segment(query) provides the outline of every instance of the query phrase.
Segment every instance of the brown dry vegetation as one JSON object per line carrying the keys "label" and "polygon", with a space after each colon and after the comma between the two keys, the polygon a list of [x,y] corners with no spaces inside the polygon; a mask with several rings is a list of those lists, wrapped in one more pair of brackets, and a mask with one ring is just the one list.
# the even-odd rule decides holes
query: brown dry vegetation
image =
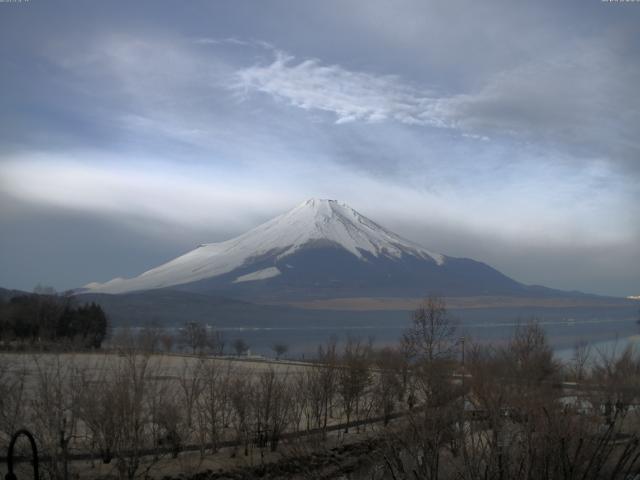
{"label": "brown dry vegetation", "polygon": [[[466,309],[488,308],[486,309],[508,307],[512,308],[533,307],[607,307],[612,308],[627,307],[634,304],[630,299],[602,297],[559,297],[555,298],[533,297],[498,296],[475,296],[471,297],[447,297],[446,302],[449,308]],[[315,310],[368,311],[404,310],[411,311],[420,303],[421,299],[413,297],[402,298],[394,297],[383,298],[377,297],[350,297],[346,298],[337,298],[287,302],[286,304],[294,307]],[[282,303],[274,302],[272,304],[277,305]]]}
{"label": "brown dry vegetation", "polygon": [[424,478],[431,479],[571,479],[632,478],[639,470],[640,442],[637,405],[640,395],[640,358],[631,351],[593,358],[585,347],[579,347],[571,364],[562,367],[554,359],[543,332],[535,323],[520,327],[509,343],[499,347],[467,345],[462,359],[457,353],[463,349],[442,299],[429,298],[414,313],[414,320],[397,348],[373,349],[370,343],[350,338],[340,351],[333,341],[319,348],[316,364],[241,361],[237,359],[151,354],[129,345],[118,353],[46,354],[0,354],[0,446],[4,451],[11,433],[24,426],[34,432],[40,449],[43,478],[133,478],[173,476],[200,478],[332,478],[339,475],[357,478],[384,479]]}

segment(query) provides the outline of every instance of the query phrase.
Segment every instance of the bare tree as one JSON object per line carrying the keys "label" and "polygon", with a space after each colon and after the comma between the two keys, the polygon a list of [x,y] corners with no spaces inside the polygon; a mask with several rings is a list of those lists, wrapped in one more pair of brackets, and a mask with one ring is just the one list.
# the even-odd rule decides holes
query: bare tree
{"label": "bare tree", "polygon": [[237,338],[233,343],[233,347],[236,354],[236,355],[240,356],[242,355],[246,355],[249,350],[249,346],[244,339],[240,338]]}
{"label": "bare tree", "polygon": [[181,328],[179,333],[180,343],[190,349],[192,354],[195,354],[202,351],[206,346],[207,340],[207,331],[205,326],[198,322],[188,322]]}
{"label": "bare tree", "polygon": [[161,342],[161,338],[166,334],[165,329],[155,322],[151,322],[140,329],[137,336],[137,340],[138,346],[141,350],[152,354],[157,352]]}
{"label": "bare tree", "polygon": [[575,344],[572,357],[568,367],[570,378],[577,382],[583,381],[589,368],[589,363],[591,360],[591,347],[589,343],[585,341],[580,341]]}
{"label": "bare tree", "polygon": [[276,356],[276,359],[280,359],[282,356],[286,354],[289,348],[287,344],[279,342],[272,345],[272,349]]}
{"label": "bare tree", "polygon": [[[387,468],[392,476],[404,478],[409,476],[434,480],[447,477],[451,473],[442,471],[442,456],[457,455],[460,443],[462,407],[461,388],[451,380],[455,363],[455,323],[448,314],[443,298],[430,296],[414,311],[412,323],[403,336],[398,357],[399,383],[408,394],[407,401],[410,411],[405,421],[390,434],[390,440],[386,448]],[[380,386],[379,395],[388,410],[391,404],[388,393]]]}
{"label": "bare tree", "polygon": [[6,447],[11,436],[21,425],[22,419],[26,418],[25,391],[27,370],[23,362],[14,361],[4,355],[0,355],[0,442],[1,440],[0,449]]}
{"label": "bare tree", "polygon": [[319,426],[318,416],[319,417],[317,405],[312,400],[316,397],[313,386],[312,378],[309,374],[313,369],[309,368],[294,377],[292,384],[294,401],[292,404],[292,420],[291,424],[293,431],[298,432],[302,430],[309,431],[313,425]]}
{"label": "bare tree", "polygon": [[364,395],[370,385],[371,380],[370,359],[370,345],[366,345],[354,338],[348,338],[342,360],[342,365],[338,372],[338,391],[342,401],[343,412],[346,418],[345,434],[349,432],[349,424],[354,413],[357,421],[360,417],[360,412]]}
{"label": "bare tree", "polygon": [[303,413],[306,419],[306,429],[314,428],[322,428],[322,438],[326,437],[327,428],[338,385],[338,357],[335,338],[331,338],[326,345],[318,346],[317,363],[314,367],[305,370],[299,381],[298,389],[300,396],[304,400],[305,406]]}
{"label": "bare tree", "polygon": [[385,443],[384,452],[386,460],[386,470],[395,478],[423,478],[433,480],[444,478],[457,478],[452,475],[453,457],[459,454],[462,416],[459,386],[452,381],[450,365],[444,361],[424,362],[414,369],[413,378],[416,384],[416,395],[419,406],[409,411],[399,424],[388,427],[383,438]]}
{"label": "bare tree", "polygon": [[167,332],[166,332],[160,336],[160,343],[162,346],[165,353],[172,353],[175,342],[175,337],[171,334]]}
{"label": "bare tree", "polygon": [[246,457],[249,453],[251,423],[252,390],[250,382],[247,378],[247,373],[240,370],[231,383],[230,395],[230,399],[233,410],[233,413],[231,421],[236,434],[236,439],[240,445],[244,447],[244,454]]}
{"label": "bare tree", "polygon": [[194,412],[203,388],[202,372],[204,367],[203,362],[201,359],[194,363],[189,361],[189,359],[185,359],[180,373],[178,376],[179,394],[180,398],[180,407],[185,417],[186,428],[189,432],[193,428],[194,422]]}
{"label": "bare tree", "polygon": [[79,393],[81,385],[73,359],[67,356],[55,355],[44,360],[34,355],[33,360],[35,367],[35,390],[31,399],[31,409],[33,416],[33,425],[43,448],[49,460],[45,464],[52,478],[68,478],[68,451],[70,440],[76,435]]}
{"label": "bare tree", "polygon": [[307,431],[313,428],[321,428],[323,425],[323,416],[325,405],[325,392],[323,388],[321,368],[309,368],[304,371],[303,375],[299,376],[296,390],[298,395],[301,399],[302,414],[305,419],[305,427]]}
{"label": "bare tree", "polygon": [[[120,420],[114,406],[119,398],[119,394],[113,387],[114,378],[108,369],[105,356],[102,360],[102,364],[97,366],[96,370],[98,374],[94,376],[87,373],[83,374],[78,405],[78,415],[84,426],[88,437],[88,445],[91,452],[99,454],[104,464],[109,464],[115,455]],[[105,385],[110,385],[110,388],[105,388]]]}
{"label": "bare tree", "polygon": [[222,332],[219,331],[212,328],[207,328],[207,345],[210,352],[218,356],[223,356],[226,343],[225,337]]}
{"label": "bare tree", "polygon": [[111,338],[110,344],[117,349],[120,353],[125,354],[136,352],[139,350],[138,340],[132,328],[128,325],[123,325],[113,331]]}
{"label": "bare tree", "polygon": [[276,451],[279,442],[290,421],[290,415],[293,401],[291,395],[292,389],[288,383],[288,372],[278,374],[272,367],[259,374],[257,383],[254,387],[253,404],[253,428],[259,448],[261,448],[269,444],[271,451]]}
{"label": "bare tree", "polygon": [[626,414],[630,406],[640,403],[640,356],[632,346],[627,346],[618,356],[615,351],[611,353],[600,352],[599,357],[594,360],[591,381],[590,397],[592,402],[604,410],[606,416],[611,420],[615,413]]}
{"label": "bare tree", "polygon": [[109,383],[114,393],[111,408],[117,419],[114,447],[118,472],[121,478],[134,479],[140,467],[145,447],[148,443],[148,426],[151,420],[145,405],[146,384],[152,374],[149,356],[130,352],[113,365]]}
{"label": "bare tree", "polygon": [[212,452],[217,451],[217,446],[221,439],[225,428],[230,423],[231,409],[231,388],[235,373],[230,362],[221,365],[216,361],[207,361],[203,365],[201,373],[202,383],[202,391],[198,403],[198,409],[200,432],[200,440],[202,444],[210,443]]}
{"label": "bare tree", "polygon": [[444,358],[450,358],[454,353],[454,336],[457,326],[448,313],[444,299],[436,296],[430,296],[419,305],[413,313],[412,324],[403,336],[404,349],[412,356],[422,358],[429,362]]}
{"label": "bare tree", "polygon": [[[563,408],[559,401],[559,392],[553,388],[553,381],[559,370],[559,365],[555,362],[544,331],[537,323],[531,322],[517,328],[512,340],[504,347],[493,347],[471,346],[468,363],[470,396],[486,426],[486,430],[467,437],[462,443],[465,475],[472,478],[549,478],[547,474],[536,470],[551,461],[554,450],[549,447],[550,438],[543,439],[545,432],[549,433],[550,419],[562,415]],[[559,418],[554,423],[561,423]]]}
{"label": "bare tree", "polygon": [[387,347],[385,347],[376,354],[375,360],[376,372],[373,376],[374,386],[373,390],[374,400],[378,411],[383,414],[385,427],[389,423],[391,416],[395,409],[396,403],[404,398],[403,387],[403,377],[404,363],[401,356],[397,350]]}

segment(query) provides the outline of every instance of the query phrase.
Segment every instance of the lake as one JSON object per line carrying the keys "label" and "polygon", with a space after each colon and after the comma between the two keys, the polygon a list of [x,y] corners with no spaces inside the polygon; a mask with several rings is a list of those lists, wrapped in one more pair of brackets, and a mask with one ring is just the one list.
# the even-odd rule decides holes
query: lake
{"label": "lake", "polygon": [[[625,340],[640,333],[640,327],[637,323],[637,311],[633,308],[608,311],[575,308],[571,309],[484,309],[452,310],[451,313],[458,323],[457,335],[470,341],[497,344],[507,341],[513,334],[518,326],[530,321],[537,321],[546,331],[551,345],[560,357],[570,356],[574,346],[583,341],[603,348],[607,345],[622,345]],[[400,315],[396,313],[387,319],[376,315],[369,323],[363,320],[337,323],[329,320],[327,325],[287,325],[279,327],[228,327],[220,328],[229,344],[238,338],[244,339],[251,347],[252,354],[271,355],[273,343],[283,342],[289,346],[288,356],[296,358],[315,354],[318,345],[326,342],[333,336],[342,344],[349,336],[372,341],[377,347],[396,344],[410,323],[410,313],[404,312]]]}
{"label": "lake", "polygon": [[[456,336],[466,338],[467,345],[472,341],[496,344],[506,342],[513,334],[518,325],[522,325],[530,321],[536,321],[545,329],[550,343],[559,357],[569,358],[573,348],[578,342],[586,342],[604,348],[608,345],[622,345],[640,332],[640,327],[637,322],[637,306],[621,308],[589,308],[583,307],[561,308],[499,308],[451,309],[450,314],[458,325]],[[296,358],[314,356],[319,344],[326,343],[331,337],[336,337],[339,345],[344,343],[349,336],[365,340],[371,339],[376,347],[396,344],[411,321],[411,312],[401,311],[377,312],[358,312],[358,316],[348,316],[343,312],[326,311],[320,320],[311,321],[306,320],[282,322],[279,326],[270,321],[268,325],[261,325],[257,320],[255,325],[213,327],[223,333],[229,353],[233,341],[241,337],[250,347],[252,355],[273,356],[272,347],[275,343],[284,343],[289,347],[287,357]],[[169,329],[177,334],[179,327]]]}

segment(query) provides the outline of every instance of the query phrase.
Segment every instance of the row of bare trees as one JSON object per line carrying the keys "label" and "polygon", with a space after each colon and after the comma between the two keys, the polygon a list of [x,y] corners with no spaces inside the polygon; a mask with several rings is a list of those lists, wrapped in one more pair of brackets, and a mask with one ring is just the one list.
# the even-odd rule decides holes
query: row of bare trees
{"label": "row of bare trees", "polygon": [[640,356],[629,347],[621,353],[591,355],[584,343],[578,346],[572,360],[565,366],[556,361],[542,328],[532,321],[519,327],[505,345],[470,345],[463,364],[457,353],[459,342],[455,335],[455,324],[448,315],[442,299],[432,298],[416,311],[413,324],[402,340],[412,359],[410,367],[413,387],[420,406],[385,431],[386,442],[379,459],[379,468],[370,478],[469,479],[636,479],[640,469]]}
{"label": "row of bare trees", "polygon": [[[257,364],[250,368],[228,359],[200,357],[183,358],[152,354],[135,348],[123,349],[119,355],[0,355],[0,437],[5,446],[10,434],[24,425],[35,433],[43,453],[48,478],[113,476],[133,478],[149,475],[161,460],[173,458],[185,472],[197,470],[205,458],[228,446],[227,453],[262,461],[263,455],[297,434],[311,435],[320,444],[339,426],[342,432],[365,431],[382,440],[371,478],[483,479],[502,478],[630,478],[639,469],[640,442],[637,406],[640,402],[640,357],[628,349],[620,355],[592,357],[581,348],[567,367],[556,362],[542,329],[533,322],[517,329],[511,340],[502,346],[467,345],[465,356],[453,322],[442,299],[430,298],[416,310],[412,324],[397,347],[374,349],[371,343],[349,338],[341,349],[333,339],[320,347],[314,365],[300,366]],[[73,459],[80,456],[98,459],[94,470]],[[578,383],[560,383],[567,378]]]}
{"label": "row of bare trees", "polygon": [[334,341],[318,349],[318,363],[313,366],[289,367],[282,365],[259,364],[253,367],[245,367],[233,360],[155,355],[127,349],[118,354],[76,354],[6,355],[0,356],[0,436],[4,447],[12,431],[25,426],[35,433],[45,461],[45,470],[50,478],[69,478],[69,472],[94,476],[106,468],[84,473],[72,459],[79,457],[91,457],[109,466],[108,472],[124,479],[147,475],[156,462],[167,457],[179,459],[185,449],[198,451],[202,459],[218,450],[221,445],[231,447],[234,455],[251,455],[277,449],[285,434],[312,432],[319,438],[325,438],[330,426],[347,422],[362,422],[374,416],[392,412],[399,398],[390,390],[392,370],[376,368],[376,353],[369,343],[349,339],[343,355],[339,355]]}
{"label": "row of bare trees", "polygon": [[[161,325],[152,322],[138,329],[133,329],[127,326],[117,328],[110,339],[109,346],[112,349],[134,350],[153,354],[158,353],[172,353],[181,352],[196,355],[208,355],[221,356],[227,353],[232,353],[238,356],[246,356],[250,350],[250,345],[242,338],[236,338],[229,344],[222,332],[209,325],[194,321],[185,323],[177,330],[167,328]],[[275,342],[271,348],[277,360],[288,352],[288,344],[281,342]]]}

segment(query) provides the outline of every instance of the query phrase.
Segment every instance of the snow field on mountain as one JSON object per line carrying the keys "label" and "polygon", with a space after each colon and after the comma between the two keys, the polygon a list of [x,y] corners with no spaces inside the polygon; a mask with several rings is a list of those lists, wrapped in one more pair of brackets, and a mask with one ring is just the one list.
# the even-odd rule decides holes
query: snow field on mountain
{"label": "snow field on mountain", "polygon": [[[383,256],[398,259],[405,255],[432,261],[439,265],[444,263],[446,257],[431,252],[416,244],[400,237],[363,216],[347,205],[335,200],[311,199],[289,211],[233,239],[218,243],[204,244],[194,250],[131,279],[117,278],[105,283],[90,283],[83,288],[96,293],[120,293],[161,288],[189,283],[226,274],[259,258],[272,257],[274,262],[282,259],[302,248],[324,243],[341,247],[365,262],[364,252],[376,257]],[[275,266],[237,277],[234,283],[267,279],[279,275],[280,271]]]}

